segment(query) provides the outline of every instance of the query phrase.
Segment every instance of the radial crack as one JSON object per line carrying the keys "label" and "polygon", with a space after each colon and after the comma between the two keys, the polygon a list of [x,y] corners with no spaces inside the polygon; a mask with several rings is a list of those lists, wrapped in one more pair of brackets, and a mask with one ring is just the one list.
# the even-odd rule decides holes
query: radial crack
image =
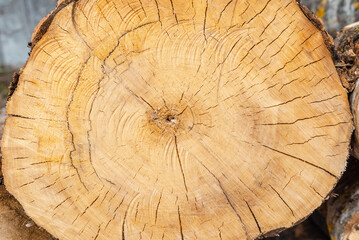
{"label": "radial crack", "polygon": [[261,11],[259,12],[246,23],[248,24],[253,20],[265,10],[271,1],[272,0],[268,0],[267,2]]}
{"label": "radial crack", "polygon": [[309,165],[316,168],[321,170],[325,172],[331,176],[337,179],[339,178],[334,174],[330,172],[324,168],[307,161],[303,159],[289,154],[275,149],[265,145],[261,145],[264,147],[271,150],[286,156],[300,161]]}
{"label": "radial crack", "polygon": [[277,190],[270,185],[269,185],[272,189],[278,196],[287,207],[291,212],[292,216],[295,217],[294,212],[290,206],[288,204],[281,196]]}
{"label": "radial crack", "polygon": [[256,217],[252,210],[247,201],[245,201],[247,206],[250,211],[257,226],[260,233],[262,234],[262,232],[260,226]]}
{"label": "radial crack", "polygon": [[161,17],[159,8],[159,4],[158,4],[157,0],[154,0],[156,5],[158,17],[158,21],[159,21],[161,26],[162,26]]}
{"label": "radial crack", "polygon": [[219,23],[222,16],[224,12],[227,8],[233,1],[234,0],[230,0],[225,6],[223,10],[222,10],[218,19],[217,24]]}
{"label": "radial crack", "polygon": [[181,171],[184,184],[184,186],[187,193],[188,191],[188,190],[186,182],[185,175],[183,169],[182,163],[179,155],[178,145],[177,136],[174,136],[175,146],[177,156],[179,164]]}
{"label": "radial crack", "polygon": [[181,240],[184,240],[184,238],[182,224],[180,212],[180,208],[178,205],[178,213],[179,223],[181,238]]}
{"label": "radial crack", "polygon": [[157,223],[158,211],[159,207],[162,197],[163,190],[160,195],[159,201],[158,201],[155,214],[155,225]]}
{"label": "radial crack", "polygon": [[219,186],[222,191],[222,192],[231,208],[239,220],[241,224],[242,228],[244,231],[246,235],[247,239],[250,239],[246,228],[242,220],[242,219],[236,210],[234,206],[226,192],[223,187],[220,180],[200,161],[198,159],[198,161],[213,177],[218,183]]}
{"label": "radial crack", "polygon": [[203,32],[204,38],[207,43],[206,28],[207,19],[208,5],[208,0],[206,0],[205,16],[204,17]]}
{"label": "radial crack", "polygon": [[172,9],[172,12],[174,16],[177,23],[178,25],[178,21],[177,16],[175,12],[174,7],[173,0],[170,0]]}

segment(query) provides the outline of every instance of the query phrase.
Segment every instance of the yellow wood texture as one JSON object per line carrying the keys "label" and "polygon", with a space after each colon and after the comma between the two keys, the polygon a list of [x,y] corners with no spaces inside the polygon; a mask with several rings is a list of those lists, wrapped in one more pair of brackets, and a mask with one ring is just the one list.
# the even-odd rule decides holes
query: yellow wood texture
{"label": "yellow wood texture", "polygon": [[18,86],[7,107],[8,115],[2,144],[5,182],[9,191],[16,196],[30,216],[38,223],[59,239],[252,239],[277,229],[289,227],[309,214],[320,205],[337,181],[345,167],[352,126],[347,94],[342,87],[321,33],[304,15],[295,0],[191,0],[79,0],[63,2],[45,33],[33,48],[27,63],[21,71]]}

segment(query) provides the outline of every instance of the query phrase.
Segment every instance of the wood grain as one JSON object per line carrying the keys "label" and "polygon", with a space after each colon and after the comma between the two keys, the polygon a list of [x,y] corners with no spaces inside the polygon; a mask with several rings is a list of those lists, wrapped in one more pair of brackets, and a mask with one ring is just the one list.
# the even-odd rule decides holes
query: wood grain
{"label": "wood grain", "polygon": [[21,72],[16,89],[7,106],[8,115],[3,142],[5,184],[35,221],[60,239],[251,239],[292,225],[307,216],[320,205],[337,181],[345,167],[352,128],[352,122],[346,93],[342,86],[321,33],[307,18],[294,0],[227,1],[144,0],[80,0],[64,1],[33,48],[29,60]]}

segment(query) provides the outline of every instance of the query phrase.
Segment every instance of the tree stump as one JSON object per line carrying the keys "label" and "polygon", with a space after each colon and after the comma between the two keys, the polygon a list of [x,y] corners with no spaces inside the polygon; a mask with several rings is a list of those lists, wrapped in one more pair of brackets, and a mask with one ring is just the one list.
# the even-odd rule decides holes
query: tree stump
{"label": "tree stump", "polygon": [[325,32],[312,24],[313,18],[304,14],[295,0],[244,1],[154,0],[125,1],[109,0],[64,0],[40,25],[34,33],[29,60],[14,80],[7,108],[8,115],[2,145],[4,159],[3,170],[7,189],[17,198],[34,221],[60,239],[252,239],[277,233],[303,219],[321,204],[338,180],[345,168],[352,129],[352,123],[347,94],[341,84],[328,49],[330,40]]}

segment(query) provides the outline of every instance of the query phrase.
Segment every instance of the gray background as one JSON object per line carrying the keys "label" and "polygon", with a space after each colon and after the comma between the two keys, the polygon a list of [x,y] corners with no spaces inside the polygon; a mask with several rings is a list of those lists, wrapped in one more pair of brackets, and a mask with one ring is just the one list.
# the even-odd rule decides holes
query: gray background
{"label": "gray background", "polygon": [[56,5],[57,0],[0,0],[0,65],[3,65],[13,67],[19,67],[24,64],[28,56],[29,49],[27,48],[27,44],[30,40],[33,30],[39,21],[54,9]]}

